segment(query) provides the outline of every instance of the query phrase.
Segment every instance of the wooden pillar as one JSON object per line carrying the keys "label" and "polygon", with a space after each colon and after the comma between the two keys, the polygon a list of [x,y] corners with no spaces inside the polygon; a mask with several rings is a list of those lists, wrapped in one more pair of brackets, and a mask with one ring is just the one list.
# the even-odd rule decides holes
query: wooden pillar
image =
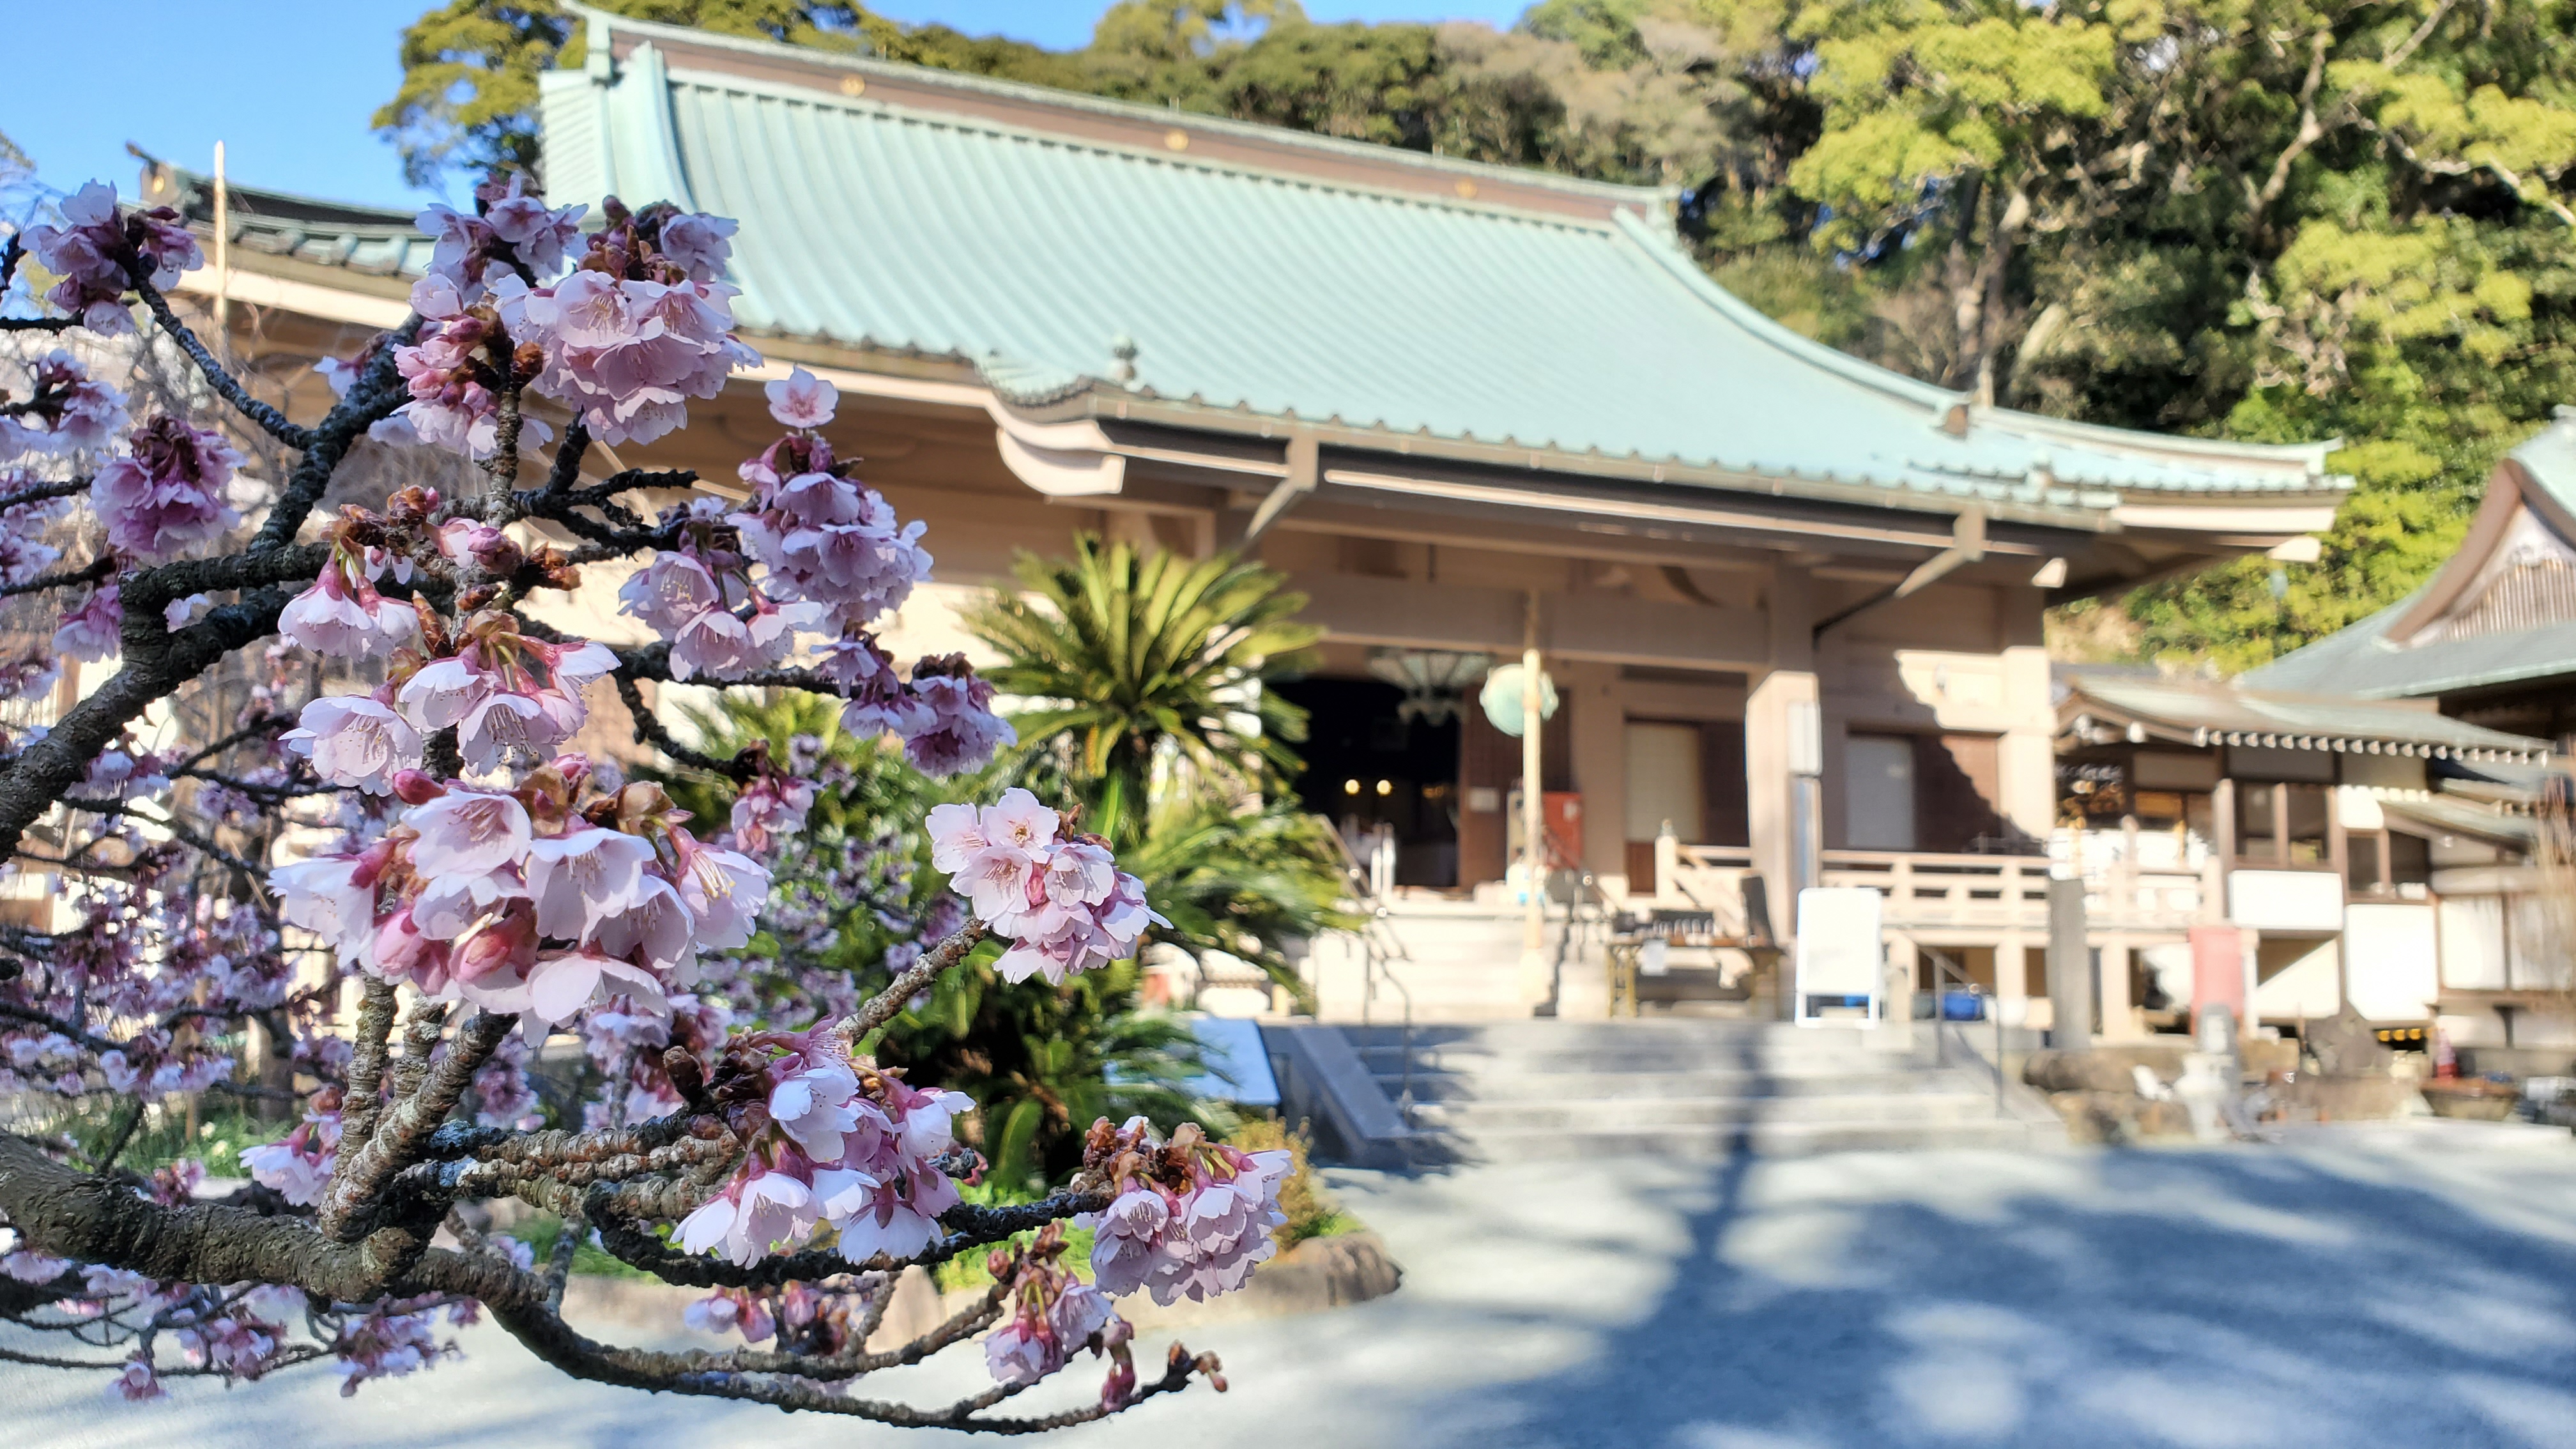
{"label": "wooden pillar", "polygon": [[2028,992],[2027,941],[2019,932],[2005,934],[1995,948],[1995,995],[2002,1000],[2026,999]]}
{"label": "wooden pillar", "polygon": [[2127,937],[2113,936],[2105,940],[2100,952],[2099,997],[2103,1040],[2107,1042],[2134,1040],[2141,1034],[2132,1011],[2131,972],[2131,945]]}
{"label": "wooden pillar", "polygon": [[1802,792],[1792,769],[1794,762],[1792,734],[1799,714],[1817,708],[1818,679],[1811,671],[1772,670],[1748,697],[1745,720],[1749,839],[1752,869],[1762,881],[1773,933],[1784,943],[1793,934],[1800,840],[1811,839],[1819,821],[1799,821],[1801,795],[1812,802],[1817,792],[1810,788]]}
{"label": "wooden pillar", "polygon": [[1547,884],[1543,753],[1539,595],[1534,589],[1526,595],[1522,693],[1522,770],[1525,897],[1521,967],[1522,996],[1535,1007],[1554,995],[1544,948],[1545,889]]}

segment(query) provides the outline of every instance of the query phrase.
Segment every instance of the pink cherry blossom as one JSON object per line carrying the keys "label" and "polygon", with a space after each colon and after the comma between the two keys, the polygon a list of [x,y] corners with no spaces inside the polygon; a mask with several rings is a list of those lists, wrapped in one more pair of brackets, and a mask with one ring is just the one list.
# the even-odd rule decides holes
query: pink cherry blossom
{"label": "pink cherry blossom", "polygon": [[1269,1230],[1286,1220],[1277,1203],[1279,1185],[1294,1164],[1286,1150],[1251,1153],[1205,1140],[1193,1125],[1184,1124],[1168,1147],[1153,1147],[1145,1119],[1136,1118],[1120,1131],[1117,1144],[1129,1150],[1115,1160],[1160,1159],[1162,1172],[1176,1171],[1187,1180],[1177,1186],[1151,1167],[1124,1182],[1106,1210],[1076,1220],[1095,1229],[1092,1263],[1098,1288],[1116,1296],[1147,1288],[1158,1304],[1169,1305],[1184,1297],[1197,1302],[1241,1287],[1256,1266],[1277,1251]]}
{"label": "pink cherry blossom", "polygon": [[1017,742],[1016,730],[990,709],[993,693],[990,683],[974,675],[960,656],[941,661],[925,660],[914,667],[911,683],[914,697],[930,714],[928,725],[905,733],[907,758],[927,773],[942,776],[982,765],[999,747]]}
{"label": "pink cherry blossom", "polygon": [[350,659],[387,658],[418,634],[417,616],[407,604],[379,596],[358,560],[336,557],[321,572],[315,583],[291,600],[279,615],[279,630],[301,646],[331,657]]}
{"label": "pink cherry blossom", "polygon": [[816,797],[815,783],[764,774],[743,786],[733,802],[730,820],[733,847],[756,856],[769,852],[780,837],[794,835],[801,831]]}
{"label": "pink cherry blossom", "polygon": [[653,846],[643,838],[613,830],[585,826],[562,836],[535,839],[528,848],[527,886],[535,901],[538,927],[546,936],[573,941],[587,940],[603,920],[634,906],[643,877],[643,868],[654,856]]}
{"label": "pink cherry blossom", "polygon": [[857,1078],[845,1063],[825,1059],[787,1076],[771,1090],[767,1105],[772,1120],[811,1157],[818,1161],[834,1161],[842,1156],[844,1135],[854,1130],[859,1122]]}
{"label": "pink cherry blossom", "polygon": [[542,953],[527,971],[528,1009],[545,1023],[561,1025],[594,1001],[620,996],[646,1010],[667,1009],[659,979],[649,969],[590,950]]}
{"label": "pink cherry blossom", "polygon": [[645,567],[629,577],[620,590],[621,612],[637,618],[666,638],[675,637],[689,622],[704,613],[724,607],[724,594],[715,577],[693,553],[665,549],[655,553]]}
{"label": "pink cherry blossom", "polygon": [[538,959],[539,937],[532,904],[523,896],[508,896],[455,937],[449,956],[449,968],[456,982],[495,989],[522,984]]}
{"label": "pink cherry blossom", "polygon": [[477,197],[484,205],[483,223],[491,236],[512,248],[520,264],[535,277],[549,274],[562,267],[568,247],[579,238],[578,220],[588,208],[580,204],[549,210],[542,198],[527,192],[525,176],[515,173],[500,181],[487,183],[477,188]]}
{"label": "pink cherry blossom", "polygon": [[703,950],[730,950],[749,943],[758,912],[767,901],[771,884],[770,872],[739,852],[700,845],[685,831],[673,831],[678,850],[677,882],[680,895],[694,919],[694,941]]}
{"label": "pink cherry blossom", "polygon": [[316,933],[346,954],[357,955],[369,942],[375,924],[376,878],[381,862],[366,856],[318,856],[273,868],[268,880],[279,896],[281,911],[287,921]]}
{"label": "pink cherry blossom", "polygon": [[309,1206],[319,1202],[334,1170],[340,1134],[340,1113],[332,1110],[310,1112],[297,1128],[279,1141],[243,1150],[238,1156],[254,1180],[279,1192],[292,1205]]}
{"label": "pink cherry blossom", "polygon": [[241,518],[225,501],[226,489],[242,457],[220,435],[165,416],[155,418],[132,435],[129,454],[104,464],[94,477],[90,497],[114,547],[143,558],[167,557],[233,529]]}
{"label": "pink cherry blossom", "polygon": [[108,658],[120,651],[123,614],[119,586],[112,583],[94,588],[79,606],[65,613],[52,640],[55,651],[73,658],[92,661]]}
{"label": "pink cherry blossom", "polygon": [[533,290],[506,278],[493,288],[500,315],[515,340],[538,343],[548,364],[532,384],[534,390],[576,409],[596,437],[612,445],[654,441],[685,422],[687,399],[715,397],[734,368],[756,362],[756,356],[731,336],[730,288],[716,282],[621,280],[601,271],[579,269],[552,288]]}
{"label": "pink cherry blossom", "polygon": [[203,264],[201,255],[183,220],[169,207],[157,207],[120,216],[113,187],[93,180],[59,204],[64,225],[33,225],[23,234],[28,248],[42,266],[62,279],[46,294],[47,303],[81,319],[83,326],[102,335],[116,335],[133,325],[122,298],[131,284],[126,268],[129,257],[147,268],[153,286],[167,291],[183,272]]}
{"label": "pink cherry blossom", "polygon": [[748,1267],[782,1245],[802,1238],[816,1223],[812,1185],[784,1172],[764,1171],[740,1176],[680,1223],[677,1238],[683,1250],[695,1253],[722,1248],[728,1260]]}
{"label": "pink cherry blossom", "polygon": [[0,451],[36,451],[64,454],[104,448],[127,421],[125,395],[113,386],[90,379],[70,352],[57,350],[32,364],[30,396],[19,401],[17,417],[0,419]]}
{"label": "pink cherry blossom", "polygon": [[712,282],[721,279],[730,257],[730,239],[739,228],[734,219],[695,213],[683,213],[668,217],[660,226],[657,243],[664,257],[693,281]]}
{"label": "pink cherry blossom", "polygon": [[837,408],[838,390],[833,384],[797,365],[787,378],[768,382],[764,388],[771,416],[783,426],[801,429],[819,429],[832,423]]}
{"label": "pink cherry blossom", "polygon": [[389,794],[396,771],[419,768],[423,755],[423,736],[380,696],[349,695],[320,697],[303,707],[298,728],[282,736],[283,744],[311,758],[316,775],[328,784],[355,787],[375,796]]}
{"label": "pink cherry blossom", "polygon": [[525,807],[511,795],[495,791],[455,789],[406,813],[403,822],[419,833],[410,850],[413,869],[426,876],[477,876],[520,861],[529,854],[533,830]]}
{"label": "pink cherry blossom", "polygon": [[656,872],[641,876],[634,901],[630,907],[601,919],[590,938],[591,944],[606,954],[622,958],[640,957],[676,977],[686,976],[696,956],[695,918],[676,887]]}
{"label": "pink cherry blossom", "polygon": [[127,1402],[143,1402],[163,1398],[166,1392],[161,1386],[148,1356],[138,1353],[127,1360],[119,1374],[109,1382],[109,1393]]}

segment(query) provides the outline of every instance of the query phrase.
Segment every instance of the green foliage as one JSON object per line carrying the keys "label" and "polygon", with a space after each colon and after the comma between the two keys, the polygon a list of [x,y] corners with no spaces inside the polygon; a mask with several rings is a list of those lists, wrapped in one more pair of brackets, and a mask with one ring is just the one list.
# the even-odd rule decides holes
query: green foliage
{"label": "green foliage", "polygon": [[1280,787],[1301,767],[1291,745],[1305,735],[1305,712],[1263,685],[1299,668],[1320,630],[1294,620],[1307,598],[1284,588],[1284,576],[1229,556],[1200,560],[1082,536],[1071,559],[1047,560],[1023,553],[1014,567],[1025,593],[998,591],[965,611],[963,626],[1005,659],[985,674],[1000,691],[1031,702],[1015,719],[1021,757],[1051,755],[1086,807],[1088,827],[1123,845],[1143,838],[1157,771],[1177,772],[1221,800]]}
{"label": "green foliage", "polygon": [[1022,556],[1015,569],[1025,593],[998,591],[964,613],[965,627],[1004,658],[986,677],[1029,705],[1012,717],[1022,742],[1003,770],[1039,795],[1079,805],[1086,826],[1109,838],[1171,926],[1156,937],[1202,961],[1216,952],[1257,965],[1283,985],[1299,990],[1286,943],[1347,922],[1339,905],[1344,887],[1325,824],[1295,810],[1288,784],[1302,765],[1291,746],[1305,735],[1305,713],[1265,685],[1301,668],[1318,631],[1293,619],[1307,601],[1278,574],[1227,555],[1201,561],[1082,537],[1069,560]]}
{"label": "green foliage", "polygon": [[[492,169],[536,171],[539,164],[536,117],[539,74],[558,66],[578,67],[586,55],[579,27],[570,9],[554,0],[449,0],[406,28],[399,44],[404,76],[394,97],[376,112],[371,124],[399,148],[409,180],[426,186],[449,168],[475,176]],[[861,49],[864,17],[856,7],[799,0],[591,0],[597,8],[638,20],[699,28],[723,34],[849,51]]]}
{"label": "green foliage", "polygon": [[977,1145],[990,1162],[989,1180],[1011,1191],[1035,1193],[1069,1175],[1080,1163],[1082,1135],[1096,1119],[1145,1115],[1166,1131],[1186,1119],[1220,1130],[1226,1121],[1216,1105],[1193,1100],[1180,1085],[1202,1069],[1196,1045],[1184,1020],[1137,1007],[1141,970],[1133,960],[1071,977],[1059,988],[1037,979],[1017,985],[1001,981],[991,968],[1003,945],[987,941],[964,965],[941,976],[928,1000],[886,1027],[874,1048],[881,1062],[910,1067],[915,1079],[966,1092],[978,1101]]}

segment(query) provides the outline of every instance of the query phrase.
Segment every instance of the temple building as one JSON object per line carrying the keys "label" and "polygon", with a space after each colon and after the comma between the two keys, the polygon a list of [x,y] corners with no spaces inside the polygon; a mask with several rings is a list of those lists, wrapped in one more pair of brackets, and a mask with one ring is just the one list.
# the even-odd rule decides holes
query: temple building
{"label": "temple building", "polygon": [[[1355,834],[1386,842],[1410,908],[1462,945],[1414,983],[1426,1015],[1526,1014],[1515,915],[1494,886],[1509,875],[1521,750],[1474,705],[1483,666],[1537,647],[1561,703],[1540,735],[1550,840],[1608,900],[1691,902],[1745,938],[1794,930],[1780,904],[1824,878],[1882,883],[1891,929],[1954,951],[2005,997],[2034,992],[2061,722],[2041,637],[2044,609],[2249,552],[2308,558],[2350,484],[2324,470],[2331,442],[2275,447],[2162,436],[2020,414],[1866,364],[1798,336],[1710,282],[1675,229],[1673,196],[592,14],[585,67],[543,76],[544,175],[553,201],[663,201],[739,219],[731,277],[744,338],[766,358],[682,430],[618,463],[693,468],[718,492],[771,431],[758,384],[802,364],[841,388],[834,442],[907,517],[925,519],[940,582],[908,605],[890,642],[901,653],[960,647],[957,601],[1006,578],[1015,550],[1060,553],[1084,531],[1190,553],[1243,549],[1291,576],[1325,636],[1317,672],[1282,688],[1315,715],[1304,798]],[[428,245],[405,216],[236,190],[226,265],[186,284],[227,298],[234,345],[282,384],[310,357],[349,353],[398,320]],[[161,167],[149,196],[209,217],[204,179]]]}

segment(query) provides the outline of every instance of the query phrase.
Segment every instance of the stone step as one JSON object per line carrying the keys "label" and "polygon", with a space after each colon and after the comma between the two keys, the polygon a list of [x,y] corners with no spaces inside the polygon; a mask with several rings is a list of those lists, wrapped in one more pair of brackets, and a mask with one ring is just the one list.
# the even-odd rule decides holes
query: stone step
{"label": "stone step", "polygon": [[[1473,1040],[1488,1046],[1610,1046],[1649,1042],[1686,1043],[1738,1043],[1751,1040],[1862,1045],[1871,1033],[1855,1026],[1802,1027],[1779,1021],[1699,1017],[1651,1017],[1637,1020],[1589,1021],[1523,1017],[1509,1022],[1446,1023],[1417,1008],[1412,1029],[1417,1040]],[[1381,1021],[1366,1027],[1344,1025],[1345,1034],[1354,1034],[1354,1045],[1389,1039],[1402,1028],[1398,1022]]]}
{"label": "stone step", "polygon": [[1423,1160],[1435,1160],[1445,1151],[1455,1160],[1507,1163],[1627,1155],[1704,1159],[1746,1153],[1767,1156],[1798,1156],[1840,1151],[2026,1147],[2040,1144],[2046,1137],[2021,1121],[1990,1118],[1944,1123],[1868,1121],[1840,1122],[1757,1122],[1643,1130],[1584,1132],[1545,1129],[1499,1130],[1424,1144]]}
{"label": "stone step", "polygon": [[[1662,1050],[1610,1053],[1589,1051],[1496,1053],[1451,1047],[1416,1047],[1410,1057],[1414,1072],[1442,1071],[1475,1078],[1582,1075],[1606,1077],[1727,1072],[1750,1076],[1797,1077],[1874,1075],[1928,1069],[1934,1064],[1903,1054],[1823,1051],[1734,1053]],[[1401,1071],[1406,1054],[1398,1047],[1376,1047],[1357,1053],[1377,1075]]]}
{"label": "stone step", "polygon": [[[1886,1069],[1790,1074],[1717,1070],[1532,1073],[1455,1073],[1417,1066],[1409,1081],[1416,1101],[1621,1101],[1630,1099],[1724,1097],[1755,1099],[1826,1095],[1911,1095],[1961,1090],[1957,1081],[1940,1074]],[[1370,1063],[1376,1084],[1392,1099],[1407,1081],[1393,1063]]]}
{"label": "stone step", "polygon": [[1769,1098],[1668,1098],[1597,1102],[1510,1102],[1442,1101],[1417,1102],[1412,1119],[1417,1130],[1453,1130],[1478,1143],[1498,1133],[1551,1130],[1592,1135],[1676,1131],[1730,1124],[1758,1126],[1773,1123],[1905,1125],[1931,1127],[1996,1120],[1994,1098],[1955,1091],[1906,1095],[1881,1094]]}

